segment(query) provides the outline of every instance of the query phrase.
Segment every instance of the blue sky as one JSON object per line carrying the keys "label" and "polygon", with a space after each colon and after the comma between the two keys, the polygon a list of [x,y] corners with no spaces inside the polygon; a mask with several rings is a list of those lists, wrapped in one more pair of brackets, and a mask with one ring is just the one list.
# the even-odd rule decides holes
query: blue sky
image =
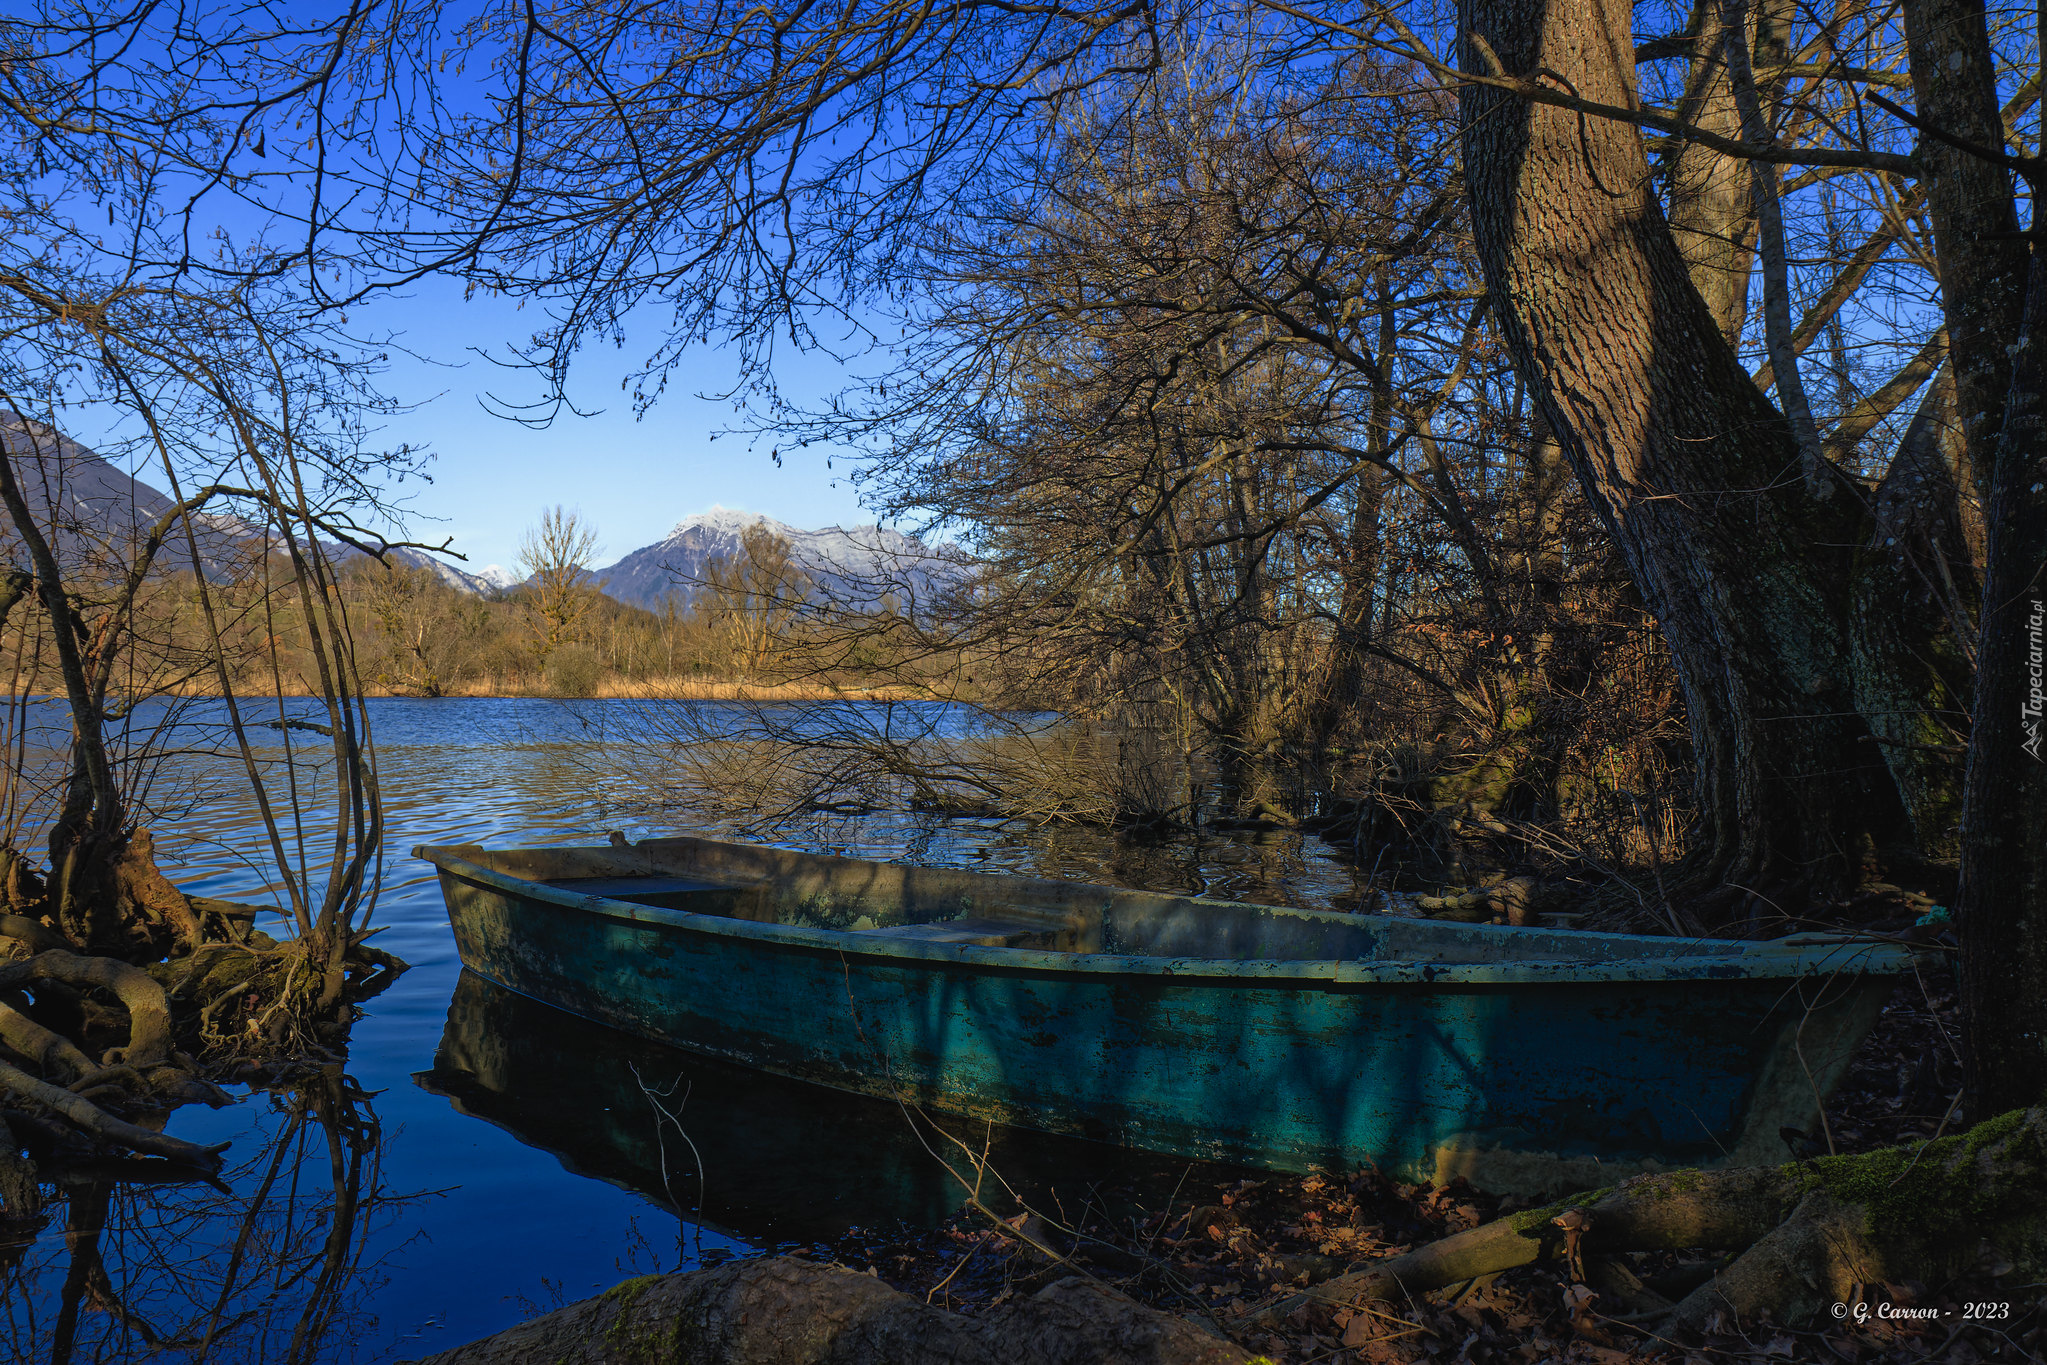
{"label": "blue sky", "polygon": [[[645,418],[636,418],[620,381],[656,340],[652,321],[622,349],[591,350],[577,357],[571,396],[592,418],[565,414],[541,431],[489,414],[479,401],[483,394],[528,401],[536,392],[532,378],[493,365],[471,352],[531,334],[537,321],[505,299],[464,298],[457,282],[425,281],[403,298],[383,298],[351,320],[400,333],[399,343],[440,363],[428,364],[395,354],[383,388],[418,408],[385,424],[385,440],[421,444],[433,450],[432,484],[411,486],[412,532],[421,541],[451,536],[473,571],[492,564],[511,567],[522,532],[548,504],[575,507],[597,528],[603,564],[662,537],[680,518],[718,505],[757,511],[801,528],[868,522],[846,478],[849,465],[821,448],[784,452],[780,469],[769,459],[770,442],[712,434],[734,422],[733,407],[694,396],[730,387],[736,370],[733,352],[705,347]],[[824,392],[836,373],[830,361],[784,356],[777,374],[803,391]]]}
{"label": "blue sky", "polygon": [[[679,520],[717,505],[759,512],[801,528],[870,522],[851,490],[848,463],[822,447],[784,451],[779,468],[768,456],[772,441],[712,435],[738,422],[732,405],[694,396],[732,388],[737,357],[730,351],[706,346],[673,375],[659,404],[641,418],[619,382],[660,343],[665,313],[658,304],[641,310],[642,324],[621,349],[596,348],[577,356],[570,397],[589,417],[563,412],[548,429],[536,429],[493,415],[480,400],[487,394],[515,403],[539,397],[533,377],[492,364],[474,351],[507,356],[507,345],[539,331],[545,319],[502,297],[464,298],[460,281],[429,276],[400,294],[375,294],[348,307],[344,319],[360,339],[384,336],[424,359],[394,353],[379,388],[413,410],[390,418],[372,438],[380,445],[412,444],[431,451],[430,483],[410,483],[402,490],[412,539],[435,543],[448,536],[471,570],[515,564],[520,537],[548,505],[577,509],[598,533],[601,565],[659,539]],[[235,153],[237,170],[253,178],[232,187],[209,178],[202,184],[171,172],[154,180],[143,250],[173,260],[181,243],[211,243],[217,230],[223,253],[253,252],[259,241],[291,249],[304,238],[297,219],[311,190],[304,161],[280,144],[270,152]],[[98,269],[117,269],[130,244],[130,216],[108,209],[62,166],[47,173],[47,191],[77,210],[81,242],[101,239],[104,257],[86,257]],[[778,355],[777,378],[786,392],[807,400],[828,396],[840,383],[840,369],[830,358],[788,354]],[[480,109],[495,76],[481,69],[469,81],[441,85],[451,110]],[[372,147],[360,166],[343,167],[338,181],[373,184],[381,166]],[[89,444],[106,445],[109,434],[95,429],[96,412],[79,412],[74,433]],[[186,190],[192,191],[190,233],[178,238]],[[150,484],[162,481],[147,466],[130,470]],[[329,249],[349,245],[337,230]]]}

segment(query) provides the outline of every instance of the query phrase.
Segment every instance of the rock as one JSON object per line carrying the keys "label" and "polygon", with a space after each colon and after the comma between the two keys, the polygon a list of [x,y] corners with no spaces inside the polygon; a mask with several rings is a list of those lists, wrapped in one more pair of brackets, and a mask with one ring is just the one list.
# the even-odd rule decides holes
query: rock
{"label": "rock", "polygon": [[970,1319],[925,1304],[867,1275],[784,1257],[743,1260],[694,1273],[643,1278],[476,1342],[431,1357],[416,1365],[1242,1365],[1252,1354],[1191,1321],[1148,1308],[1095,1281],[1070,1276],[1031,1296]]}

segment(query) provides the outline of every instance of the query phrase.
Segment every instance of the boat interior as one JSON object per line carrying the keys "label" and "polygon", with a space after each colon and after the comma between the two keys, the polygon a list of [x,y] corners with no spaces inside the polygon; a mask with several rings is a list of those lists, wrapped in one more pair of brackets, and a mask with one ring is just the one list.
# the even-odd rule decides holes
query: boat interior
{"label": "boat interior", "polygon": [[696,914],[815,928],[896,941],[1069,952],[1244,961],[1390,960],[1441,962],[1609,961],[1633,957],[1724,956],[1754,945],[1465,924],[1404,917],[1291,909],[1065,882],[822,856],[711,840],[675,838],[599,847],[495,850],[462,846],[416,850],[436,862],[454,857],[563,891]]}

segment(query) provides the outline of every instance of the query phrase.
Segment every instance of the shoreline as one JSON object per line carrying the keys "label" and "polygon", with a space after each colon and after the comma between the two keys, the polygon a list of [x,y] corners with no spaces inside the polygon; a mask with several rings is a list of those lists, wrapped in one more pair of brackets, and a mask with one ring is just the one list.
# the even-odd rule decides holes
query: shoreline
{"label": "shoreline", "polygon": [[[621,679],[584,692],[560,693],[541,687],[526,688],[479,684],[460,685],[433,696],[414,689],[374,685],[362,689],[365,698],[397,697],[417,700],[518,699],[569,701],[627,699],[685,701],[942,701],[948,698],[929,690],[893,685],[845,688],[806,682],[760,683],[731,680],[666,679],[629,681]],[[281,692],[265,689],[235,693],[246,700],[261,697],[317,698],[322,694],[310,689],[287,689]],[[160,694],[182,698],[219,698],[223,694],[216,689],[182,688]],[[61,694],[50,693],[51,699],[62,700]]]}

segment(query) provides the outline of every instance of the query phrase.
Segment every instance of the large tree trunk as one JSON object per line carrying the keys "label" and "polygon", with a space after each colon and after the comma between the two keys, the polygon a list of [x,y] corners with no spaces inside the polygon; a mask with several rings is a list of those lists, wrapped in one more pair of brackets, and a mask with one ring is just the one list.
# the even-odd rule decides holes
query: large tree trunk
{"label": "large tree trunk", "polygon": [[[1739,344],[1746,316],[1756,231],[1751,172],[1742,162],[1695,142],[1676,142],[1667,160],[1671,228],[1693,283],[1729,344]],[[1676,111],[1678,116],[1725,137],[1741,137],[1741,123],[1725,63],[1722,59],[1723,0],[1696,0],[1688,28],[1695,36],[1684,96]]]}
{"label": "large tree trunk", "polygon": [[1971,1112],[1979,1116],[2047,1096],[2047,245],[2035,245],[2022,330],[2012,353],[2012,377],[1986,510],[1986,566],[1973,727],[1964,792],[1959,913],[1962,1000],[1968,1021],[1967,1079]]}
{"label": "large tree trunk", "polygon": [[[1688,873],[1692,888],[1783,899],[1801,888],[1835,891],[1854,881],[1866,831],[1896,822],[1897,797],[1850,705],[1847,582],[1860,514],[1845,496],[1819,501],[1805,492],[1791,430],[1750,379],[1701,296],[1653,194],[1640,132],[1473,84],[1460,94],[1465,165],[1476,245],[1508,346],[1593,505],[1612,531],[1675,656],[1695,745],[1700,825]],[[1466,69],[1487,73],[1491,50],[1509,75],[1532,78],[1543,68],[1564,74],[1583,98],[1622,106],[1636,102],[1629,7],[1618,0],[1466,0],[1459,6]]]}
{"label": "large tree trunk", "polygon": [[[1925,710],[1955,670],[1925,669],[1917,682],[1875,673],[1900,653],[1874,626],[1883,604],[1868,596],[1872,556],[1892,537],[1897,509],[1866,519],[1847,497],[1815,503],[1798,484],[1794,443],[1783,421],[1742,373],[1650,193],[1638,131],[1474,86],[1462,94],[1465,160],[1477,246],[1512,353],[1668,636],[1686,694],[1698,753],[1705,868],[1731,885],[1808,868],[1824,883],[1845,881],[1858,839],[1898,820],[1901,785],[1922,824],[1938,814],[1939,799],[1901,763],[1897,780],[1877,780],[1867,750],[1926,741],[1880,727],[1872,745],[1857,711]],[[1961,839],[1962,980],[1969,1021],[1971,1108],[1977,1115],[2036,1100],[2047,1084],[2047,745],[2042,656],[2047,645],[2047,276],[2035,258],[2029,284],[2010,178],[2001,166],[1926,136],[1919,150],[1937,240],[1961,448],[1949,465],[1975,482],[1985,507],[1984,574]],[[1630,10],[1615,1],[1463,0],[1466,67],[1569,82],[1579,95],[1612,105],[1634,104]],[[1937,129],[1982,148],[2004,141],[1983,8],[1969,0],[1911,0],[1906,25],[1920,116]],[[1936,519],[1911,531],[1936,548],[1961,528]]]}
{"label": "large tree trunk", "polygon": [[[2047,650],[2047,448],[2047,277],[2036,241],[2029,269],[2010,172],[1991,161],[1926,135],[1919,146],[1942,278],[1942,299],[1952,350],[1961,431],[1984,507],[1984,571],[1972,732],[1964,787],[1957,920],[1963,948],[1960,975],[1966,1017],[1969,1110],[1977,1116],[2036,1101],[2047,1091],[2047,739],[2042,659]],[[1917,113],[1934,128],[1982,149],[2003,149],[2004,135],[1984,8],[1971,0],[1907,0],[1904,10]]]}
{"label": "large tree trunk", "polygon": [[1858,553],[1850,621],[1855,707],[1865,717],[1904,803],[1910,827],[1897,830],[1895,855],[1952,860],[1957,854],[1964,750],[1973,685],[1971,666],[1961,642],[1973,639],[1980,600],[1981,525],[1973,499],[1973,481],[1955,415],[1955,386],[1951,367],[1944,369],[1928,390],[1871,502],[1871,525]]}
{"label": "large tree trunk", "polygon": [[[1935,240],[1963,440],[1969,449],[1981,497],[1987,505],[1992,464],[2011,381],[2011,344],[2019,331],[2028,255],[2018,232],[2018,215],[2009,173],[2004,168],[1931,137],[1921,137],[1917,150]],[[2003,148],[2004,133],[1982,0],[1905,0],[1903,9],[1917,113],[1939,129],[1983,148]]]}

